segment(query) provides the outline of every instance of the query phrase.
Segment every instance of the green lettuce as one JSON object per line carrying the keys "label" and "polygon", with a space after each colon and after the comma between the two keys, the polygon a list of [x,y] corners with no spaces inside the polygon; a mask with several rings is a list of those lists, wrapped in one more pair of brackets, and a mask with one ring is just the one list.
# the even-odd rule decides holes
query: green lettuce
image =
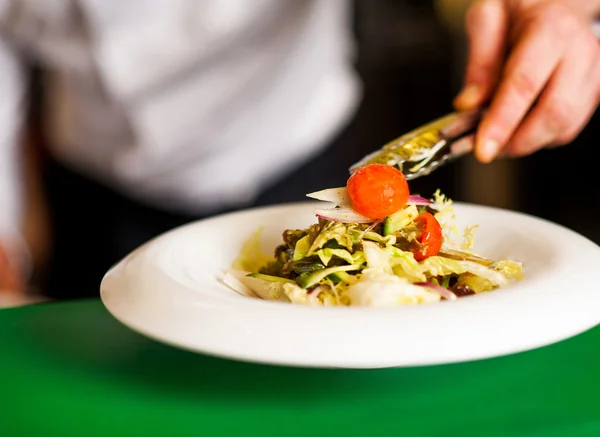
{"label": "green lettuce", "polygon": [[270,256],[263,252],[260,241],[262,232],[262,228],[259,228],[247,241],[243,246],[238,256],[233,264],[233,269],[250,272],[257,272],[264,266],[271,262],[275,261],[274,257]]}

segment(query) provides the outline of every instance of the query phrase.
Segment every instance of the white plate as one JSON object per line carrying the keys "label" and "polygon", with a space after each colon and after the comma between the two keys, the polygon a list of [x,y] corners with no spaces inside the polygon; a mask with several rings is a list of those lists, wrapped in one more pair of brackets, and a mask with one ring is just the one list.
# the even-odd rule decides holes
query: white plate
{"label": "white plate", "polygon": [[313,203],[302,203],[244,211],[193,223],[165,234],[136,250],[108,272],[101,285],[101,296],[106,307],[115,317],[130,328],[156,340],[194,351],[242,360],[283,365],[352,368],[371,368],[439,364],[499,356],[547,345],[580,333],[600,323],[600,291],[598,283],[600,248],[585,238],[561,226],[529,216],[504,210],[461,204],[455,205],[458,225],[479,224],[475,249],[494,259],[514,259],[524,263],[526,278],[518,284],[486,294],[441,303],[386,309],[334,307],[308,307],[243,297],[219,283],[218,272],[229,267],[245,241],[259,226],[263,226],[263,247],[270,252],[280,243],[282,230],[290,228],[305,228],[314,223]]}

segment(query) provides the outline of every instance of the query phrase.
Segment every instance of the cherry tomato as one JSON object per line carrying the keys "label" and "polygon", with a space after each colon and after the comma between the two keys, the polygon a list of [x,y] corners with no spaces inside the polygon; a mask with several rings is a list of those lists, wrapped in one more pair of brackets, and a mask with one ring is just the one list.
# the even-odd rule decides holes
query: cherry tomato
{"label": "cherry tomato", "polygon": [[403,174],[396,168],[388,165],[378,164],[370,164],[359,169],[348,179],[347,186],[347,190],[354,210],[358,213],[374,220],[386,217],[398,211],[405,206],[409,198],[409,191],[408,184]]}
{"label": "cherry tomato", "polygon": [[432,214],[425,212],[416,217],[415,220],[421,232],[417,238],[417,243],[409,248],[414,254],[415,260],[421,261],[427,258],[438,254],[442,246],[443,240],[442,229],[439,223]]}

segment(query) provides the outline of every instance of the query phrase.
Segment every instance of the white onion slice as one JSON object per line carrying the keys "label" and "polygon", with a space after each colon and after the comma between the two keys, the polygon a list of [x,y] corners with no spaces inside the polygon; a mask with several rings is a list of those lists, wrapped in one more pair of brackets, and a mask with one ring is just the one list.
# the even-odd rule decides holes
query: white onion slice
{"label": "white onion slice", "polygon": [[317,216],[318,217],[326,220],[344,223],[371,223],[375,221],[375,220],[368,218],[357,213],[353,210],[349,208],[333,208],[329,209],[315,209],[314,211]]}
{"label": "white onion slice", "polygon": [[[248,287],[239,280],[235,275],[228,271],[223,273],[221,278],[222,282],[234,291],[245,297],[252,297],[256,298],[258,297],[255,292]],[[238,272],[246,276],[247,272]]]}
{"label": "white onion slice", "polygon": [[327,189],[316,192],[310,193],[306,195],[307,197],[322,201],[334,203],[337,206],[348,206],[351,204],[349,196],[346,187],[341,187],[339,188],[335,188]]}
{"label": "white onion slice", "polygon": [[[340,208],[316,209],[315,214],[319,217],[330,221],[334,221],[344,223],[373,223],[375,220],[363,216],[352,209],[350,200],[346,187],[333,188],[307,194],[306,196],[313,199],[331,203]],[[431,200],[418,196],[410,196],[406,205],[424,206],[434,204]]]}
{"label": "white onion slice", "polygon": [[429,282],[421,282],[417,283],[414,283],[413,285],[425,287],[430,289],[440,294],[441,296],[447,300],[456,300],[457,298],[456,294],[455,294],[451,291],[439,285],[434,284]]}
{"label": "white onion slice", "polygon": [[[306,196],[313,199],[332,203],[338,206],[351,208],[351,201],[348,193],[346,187],[341,187],[339,188],[333,188],[307,194]],[[410,196],[407,202],[408,205],[424,206],[433,204],[434,203],[430,200],[420,196]]]}

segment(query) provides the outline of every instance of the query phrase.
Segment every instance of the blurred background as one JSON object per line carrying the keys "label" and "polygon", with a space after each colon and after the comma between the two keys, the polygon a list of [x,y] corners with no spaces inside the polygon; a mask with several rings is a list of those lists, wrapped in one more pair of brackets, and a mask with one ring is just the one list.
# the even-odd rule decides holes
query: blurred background
{"label": "blurred background", "polygon": [[[356,68],[362,80],[363,101],[353,121],[337,141],[337,145],[323,157],[334,178],[313,178],[312,185],[302,178],[291,191],[289,186],[280,186],[278,195],[258,200],[258,204],[276,203],[282,200],[294,200],[310,190],[323,188],[322,184],[343,183],[347,177],[347,166],[392,139],[452,110],[452,100],[460,89],[466,50],[462,14],[470,0],[354,0],[353,28],[357,44]],[[545,218],[563,224],[600,244],[600,228],[594,214],[600,195],[593,180],[597,173],[594,148],[600,133],[599,115],[597,113],[586,129],[573,144],[559,149],[542,151],[524,159],[499,161],[489,165],[481,165],[469,156],[411,183],[411,191],[428,196],[439,188],[454,200],[513,209]],[[48,235],[42,223],[45,212],[43,193],[33,188],[40,183],[36,174],[29,174],[30,187],[26,226],[26,237],[32,248],[33,259],[42,263],[46,255]],[[41,158],[35,147],[41,143],[39,124],[39,108],[44,98],[38,73],[32,79],[33,99],[30,128],[26,140],[30,149],[29,158],[34,161]],[[290,194],[286,199],[286,189]]]}

